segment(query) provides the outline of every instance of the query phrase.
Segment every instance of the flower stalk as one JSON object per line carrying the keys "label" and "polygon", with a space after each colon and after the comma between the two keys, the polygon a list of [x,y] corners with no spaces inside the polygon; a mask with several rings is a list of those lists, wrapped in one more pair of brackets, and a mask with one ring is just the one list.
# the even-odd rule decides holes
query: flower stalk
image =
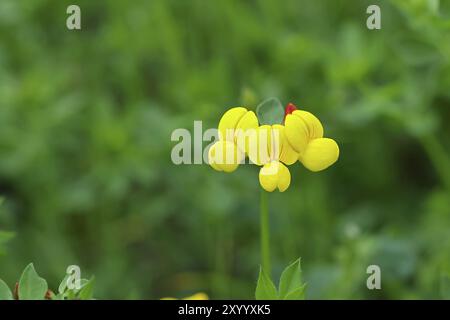
{"label": "flower stalk", "polygon": [[261,257],[261,263],[262,267],[266,274],[270,276],[271,274],[270,247],[270,235],[269,218],[269,214],[267,198],[267,192],[261,188],[260,203],[260,235]]}

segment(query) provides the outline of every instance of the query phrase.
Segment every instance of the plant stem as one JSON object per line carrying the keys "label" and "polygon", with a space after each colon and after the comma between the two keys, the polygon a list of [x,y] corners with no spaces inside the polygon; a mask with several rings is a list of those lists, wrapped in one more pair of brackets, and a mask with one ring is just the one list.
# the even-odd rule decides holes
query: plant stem
{"label": "plant stem", "polygon": [[260,231],[261,259],[262,267],[267,275],[271,275],[270,250],[269,221],[269,214],[267,200],[267,192],[262,189],[261,188],[260,205]]}

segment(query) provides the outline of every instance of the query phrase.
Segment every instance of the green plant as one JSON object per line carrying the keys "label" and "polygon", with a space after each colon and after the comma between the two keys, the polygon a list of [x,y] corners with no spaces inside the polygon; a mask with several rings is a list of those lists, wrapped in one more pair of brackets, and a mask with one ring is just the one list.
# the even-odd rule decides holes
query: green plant
{"label": "green plant", "polygon": [[260,269],[259,278],[257,284],[255,295],[256,300],[305,300],[305,294],[306,284],[302,280],[302,274],[300,260],[300,258],[285,268],[280,277],[278,291],[276,288],[272,280],[262,266]]}
{"label": "green plant", "polygon": [[93,299],[93,293],[94,277],[88,280],[84,279],[80,279],[80,285],[78,288],[70,286],[71,278],[70,274],[65,276],[58,288],[58,293],[56,294],[48,288],[48,285],[46,280],[39,276],[34,267],[33,263],[29,263],[23,271],[19,281],[16,285],[14,291],[11,291],[5,282],[0,279],[0,300],[89,300]]}

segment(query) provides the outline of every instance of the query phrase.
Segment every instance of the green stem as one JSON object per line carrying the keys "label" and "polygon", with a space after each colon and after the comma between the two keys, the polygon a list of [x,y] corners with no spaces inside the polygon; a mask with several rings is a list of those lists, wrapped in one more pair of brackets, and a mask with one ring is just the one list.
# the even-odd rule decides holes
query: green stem
{"label": "green stem", "polygon": [[270,250],[269,221],[269,214],[267,200],[267,192],[262,189],[261,188],[260,207],[260,230],[261,252],[261,259],[262,267],[267,275],[271,275]]}

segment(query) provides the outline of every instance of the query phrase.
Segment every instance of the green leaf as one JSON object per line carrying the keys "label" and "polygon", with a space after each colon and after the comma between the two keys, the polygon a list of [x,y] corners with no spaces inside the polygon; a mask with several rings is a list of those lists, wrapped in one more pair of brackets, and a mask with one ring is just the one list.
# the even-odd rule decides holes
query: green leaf
{"label": "green leaf", "polygon": [[66,274],[66,275],[61,282],[58,288],[58,292],[61,294],[62,294],[66,291],[67,287],[67,282],[70,276],[71,275]]}
{"label": "green leaf", "polygon": [[286,295],[295,289],[299,288],[302,284],[301,271],[300,258],[294,262],[284,269],[282,273],[280,278],[279,289],[279,293],[280,299],[284,299]]}
{"label": "green leaf", "polygon": [[304,300],[305,298],[305,294],[306,284],[303,285],[289,292],[283,299],[284,300]]}
{"label": "green leaf", "polygon": [[265,100],[257,106],[256,113],[260,125],[265,125],[281,124],[284,118],[284,109],[281,103],[278,99],[274,98],[270,98]]}
{"label": "green leaf", "polygon": [[276,288],[272,281],[269,277],[264,271],[261,266],[260,270],[259,277],[257,284],[255,295],[256,299],[259,300],[274,300],[278,299],[278,296]]}
{"label": "green leaf", "polygon": [[93,291],[95,279],[95,277],[91,277],[82,287],[79,292],[79,295],[78,295],[81,300],[91,300],[93,297]]}
{"label": "green leaf", "polygon": [[7,285],[4,281],[0,279],[0,300],[13,300],[13,296],[11,291]]}
{"label": "green leaf", "polygon": [[76,300],[76,294],[75,290],[69,290],[67,291],[62,295],[64,300]]}
{"label": "green leaf", "polygon": [[55,295],[54,296],[52,299],[53,300],[64,300],[64,295],[60,293]]}
{"label": "green leaf", "polygon": [[18,295],[20,300],[43,300],[48,289],[48,286],[46,280],[40,277],[35,270],[33,265],[31,262],[24,270],[21,277],[19,281],[19,286]]}

